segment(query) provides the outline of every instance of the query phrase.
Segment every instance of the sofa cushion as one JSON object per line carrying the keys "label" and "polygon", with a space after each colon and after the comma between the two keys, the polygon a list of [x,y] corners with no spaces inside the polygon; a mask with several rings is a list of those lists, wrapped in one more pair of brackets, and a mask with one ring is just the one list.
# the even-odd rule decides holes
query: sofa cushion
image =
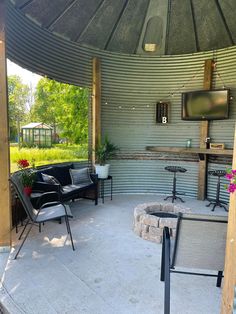
{"label": "sofa cushion", "polygon": [[40,169],[36,171],[36,181],[44,181],[42,177],[42,173],[52,176],[55,176],[54,169],[53,167],[48,167],[44,169]]}
{"label": "sofa cushion", "polygon": [[42,175],[43,181],[49,184],[55,185],[56,184],[60,184],[60,182],[53,176],[47,175],[49,174],[42,173]]}
{"label": "sofa cushion", "polygon": [[68,164],[70,165],[58,166],[54,166],[54,170],[55,176],[62,186],[68,185],[72,183],[70,173],[69,171],[72,167],[73,169],[73,164]]}
{"label": "sofa cushion", "polygon": [[94,182],[90,178],[89,168],[84,168],[80,169],[70,169],[69,172],[70,170],[71,181],[73,185],[89,185]]}
{"label": "sofa cushion", "polygon": [[83,184],[77,185],[70,184],[70,185],[63,186],[62,189],[62,194],[68,194],[73,192],[73,193],[88,187],[88,185],[87,184]]}

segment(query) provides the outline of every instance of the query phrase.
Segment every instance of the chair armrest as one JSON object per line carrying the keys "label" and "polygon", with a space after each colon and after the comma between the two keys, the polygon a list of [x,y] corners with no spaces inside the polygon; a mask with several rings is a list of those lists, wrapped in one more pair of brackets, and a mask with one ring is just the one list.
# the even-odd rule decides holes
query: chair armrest
{"label": "chair armrest", "polygon": [[51,207],[51,206],[59,204],[64,205],[59,201],[51,201],[46,203],[45,203],[41,205],[40,209],[42,209],[46,207]]}
{"label": "chair armrest", "polygon": [[90,177],[93,182],[93,183],[97,184],[98,182],[98,175],[96,174],[90,174]]}
{"label": "chair armrest", "polygon": [[41,208],[44,204],[51,202],[59,202],[60,200],[60,195],[55,191],[51,191],[53,192],[44,192],[38,199],[36,205],[37,203],[37,208]]}
{"label": "chair armrest", "polygon": [[44,182],[40,181],[36,181],[33,186],[33,190],[38,190],[46,192],[49,192],[54,191],[60,194],[60,190],[61,186],[60,184],[51,184]]}

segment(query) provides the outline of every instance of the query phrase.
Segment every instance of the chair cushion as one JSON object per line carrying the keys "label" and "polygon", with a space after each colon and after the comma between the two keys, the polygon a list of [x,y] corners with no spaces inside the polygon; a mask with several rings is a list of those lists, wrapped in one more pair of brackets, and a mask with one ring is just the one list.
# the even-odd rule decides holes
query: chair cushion
{"label": "chair cushion", "polygon": [[72,183],[72,185],[88,185],[92,183],[94,183],[93,182],[90,177],[89,168],[84,168],[80,169],[69,169]]}
{"label": "chair cushion", "polygon": [[54,184],[59,184],[60,186],[60,182],[53,176],[47,175],[49,174],[42,173],[42,175],[43,181],[49,184],[56,185]]}
{"label": "chair cushion", "polygon": [[58,166],[54,166],[54,175],[60,183],[63,186],[71,184],[71,178],[69,170],[72,168],[73,168],[73,164],[68,164],[70,165]]}

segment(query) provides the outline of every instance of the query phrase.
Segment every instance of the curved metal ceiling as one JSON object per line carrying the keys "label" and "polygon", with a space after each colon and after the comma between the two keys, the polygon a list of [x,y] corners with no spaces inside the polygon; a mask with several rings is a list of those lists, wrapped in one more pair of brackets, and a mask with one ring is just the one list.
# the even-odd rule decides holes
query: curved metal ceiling
{"label": "curved metal ceiling", "polygon": [[[228,47],[234,45],[236,41],[236,25],[235,21],[236,11],[236,0],[128,0],[9,0],[20,13],[24,15],[49,32],[75,43],[112,52],[132,54],[156,54],[160,55],[165,54],[169,55],[191,53]],[[155,22],[151,32],[151,36],[157,45],[156,52],[146,52],[144,49],[145,36],[148,23],[152,17],[158,16],[161,20],[161,30],[155,28]]]}

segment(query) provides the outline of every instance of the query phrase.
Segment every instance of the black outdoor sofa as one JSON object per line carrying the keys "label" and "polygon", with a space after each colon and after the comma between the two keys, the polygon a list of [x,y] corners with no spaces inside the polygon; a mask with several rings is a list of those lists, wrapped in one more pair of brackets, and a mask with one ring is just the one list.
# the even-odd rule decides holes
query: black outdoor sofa
{"label": "black outdoor sofa", "polygon": [[[37,169],[35,182],[33,186],[33,190],[41,191],[45,192],[56,191],[59,195],[62,202],[73,200],[80,198],[84,198],[94,200],[96,206],[98,203],[98,178],[96,174],[88,173],[88,177],[86,179],[86,172],[89,171],[88,168],[77,169],[76,165],[72,164],[52,166],[43,168]],[[71,176],[70,169],[81,171],[82,176],[81,180],[73,184]],[[45,176],[51,180],[49,182],[45,182]]]}

